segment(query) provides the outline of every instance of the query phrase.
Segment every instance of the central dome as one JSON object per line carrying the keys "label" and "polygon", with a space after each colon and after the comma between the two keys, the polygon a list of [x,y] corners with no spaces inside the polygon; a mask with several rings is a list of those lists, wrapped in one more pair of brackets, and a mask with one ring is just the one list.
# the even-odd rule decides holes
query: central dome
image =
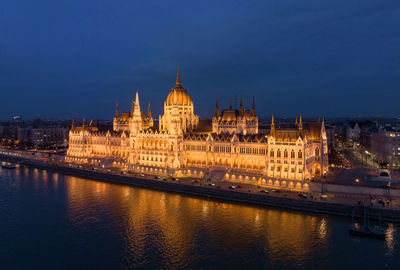
{"label": "central dome", "polygon": [[187,92],[185,88],[182,87],[180,78],[179,69],[178,67],[178,69],[177,78],[175,87],[174,87],[168,95],[166,101],[166,106],[170,106],[174,105],[175,93],[176,93],[177,106],[178,105],[191,105],[193,104],[191,98]]}

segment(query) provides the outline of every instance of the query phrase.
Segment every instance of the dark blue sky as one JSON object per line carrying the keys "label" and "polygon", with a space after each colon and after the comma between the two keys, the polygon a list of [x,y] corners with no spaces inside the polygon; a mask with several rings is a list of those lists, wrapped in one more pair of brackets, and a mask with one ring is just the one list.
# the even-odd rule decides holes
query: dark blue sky
{"label": "dark blue sky", "polygon": [[142,107],[151,101],[154,116],[161,113],[164,100],[175,82],[176,66],[180,65],[183,84],[193,99],[196,113],[202,116],[212,116],[216,94],[222,107],[227,107],[231,96],[243,94],[246,105],[250,107],[252,95],[256,96],[256,108],[260,116],[269,118],[271,114],[292,117],[301,112],[304,116],[400,116],[400,0],[262,0],[258,1],[210,0],[195,1],[105,0],[90,1],[74,0],[5,0],[0,5],[0,119],[6,119],[18,114],[24,117],[61,118],[81,117],[112,119],[117,98],[122,109],[127,110],[138,86]]}

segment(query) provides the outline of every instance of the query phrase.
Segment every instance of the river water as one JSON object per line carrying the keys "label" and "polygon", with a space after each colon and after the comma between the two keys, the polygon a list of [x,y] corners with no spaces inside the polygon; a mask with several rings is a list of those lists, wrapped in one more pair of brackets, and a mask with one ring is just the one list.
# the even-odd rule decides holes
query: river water
{"label": "river water", "polygon": [[400,269],[400,238],[398,225],[388,224],[386,241],[352,237],[347,232],[350,219],[324,215],[319,215],[209,200],[165,192],[99,182],[21,166],[14,170],[0,168],[0,269],[385,269]]}

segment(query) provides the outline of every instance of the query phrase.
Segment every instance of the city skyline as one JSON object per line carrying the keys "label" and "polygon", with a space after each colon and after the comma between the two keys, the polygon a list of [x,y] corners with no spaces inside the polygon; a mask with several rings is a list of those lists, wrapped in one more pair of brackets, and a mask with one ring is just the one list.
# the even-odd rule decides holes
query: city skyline
{"label": "city skyline", "polygon": [[154,115],[158,116],[162,111],[162,101],[173,86],[177,67],[181,66],[182,82],[196,104],[196,112],[203,117],[211,117],[217,95],[222,109],[228,106],[230,98],[243,96],[245,105],[250,106],[254,95],[259,118],[268,118],[272,115],[292,118],[301,113],[305,117],[349,117],[377,116],[398,117],[398,104],[400,79],[399,60],[400,30],[394,26],[400,15],[400,8],[394,3],[370,1],[339,1],[321,4],[311,1],[301,5],[290,0],[277,3],[251,2],[227,2],[192,4],[175,1],[155,3],[128,3],[117,1],[112,3],[80,4],[78,9],[71,3],[45,1],[34,5],[25,0],[22,7],[7,3],[1,22],[9,28],[0,30],[0,46],[2,58],[0,83],[3,105],[0,109],[0,119],[6,120],[17,114],[29,119],[36,117],[66,119],[77,118],[108,119],[118,99],[122,110],[127,110],[137,88],[141,91],[142,101],[151,102]]}

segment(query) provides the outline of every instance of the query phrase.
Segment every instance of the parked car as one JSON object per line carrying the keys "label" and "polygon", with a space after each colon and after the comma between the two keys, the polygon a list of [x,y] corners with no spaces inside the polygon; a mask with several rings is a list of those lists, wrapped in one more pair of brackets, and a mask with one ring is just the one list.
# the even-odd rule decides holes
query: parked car
{"label": "parked car", "polygon": [[299,192],[298,196],[303,199],[307,199],[307,195],[300,193]]}
{"label": "parked car", "polygon": [[228,187],[231,189],[236,189],[236,186],[232,185]]}
{"label": "parked car", "polygon": [[263,193],[268,193],[268,191],[264,189],[260,189],[259,191]]}

